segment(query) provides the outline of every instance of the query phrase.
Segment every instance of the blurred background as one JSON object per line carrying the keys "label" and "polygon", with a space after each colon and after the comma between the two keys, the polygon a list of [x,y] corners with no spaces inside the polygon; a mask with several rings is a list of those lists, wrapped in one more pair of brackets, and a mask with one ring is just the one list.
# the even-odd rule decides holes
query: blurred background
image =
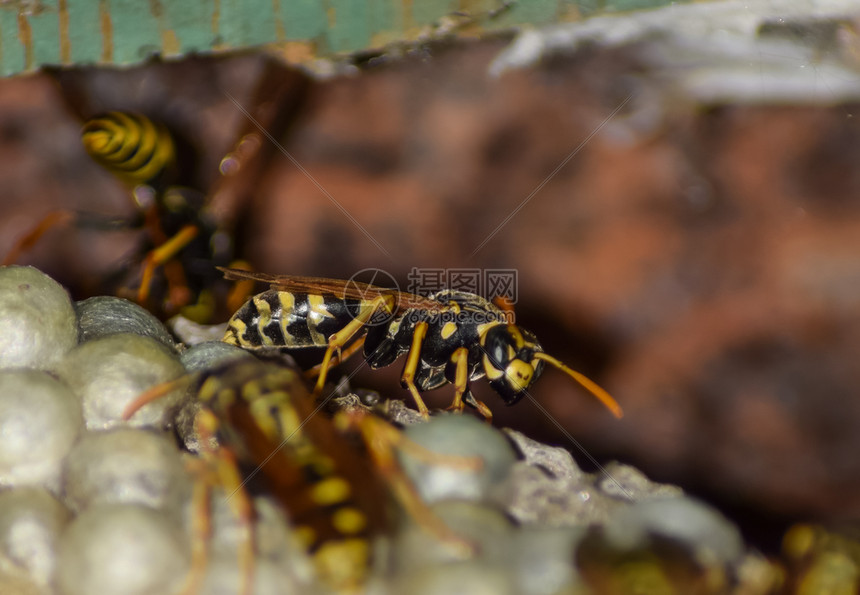
{"label": "blurred background", "polygon": [[[318,48],[294,67],[268,52],[250,50],[152,60],[122,68],[69,66],[0,80],[0,256],[34,225],[57,208],[129,218],[138,210],[125,186],[86,155],[79,138],[83,120],[110,110],[134,111],[164,122],[187,142],[193,159],[186,172],[208,198],[206,210],[228,230],[242,256],[259,272],[345,278],[371,266],[391,273],[405,289],[411,269],[516,269],[518,277],[517,323],[536,333],[546,350],[607,388],[625,409],[618,422],[565,376],[549,369],[531,391],[546,413],[527,400],[508,409],[479,381],[474,392],[494,410],[495,422],[569,449],[584,464],[614,459],[637,465],[656,480],[675,483],[728,511],[755,542],[771,547],[789,521],[812,520],[851,525],[860,517],[860,368],[853,364],[860,350],[860,23],[848,8],[782,11],[777,3],[763,14],[727,1],[623,16],[565,14],[574,24],[547,29],[475,28],[474,15],[492,24],[493,14],[452,12],[462,23],[441,22],[418,40],[334,56]],[[73,290],[76,300],[104,291],[104,280],[133,256],[140,231],[90,229],[68,224],[49,230],[16,260],[42,269]],[[260,153],[226,182],[218,165],[254,127],[244,109],[264,124],[285,152],[257,132]],[[402,398],[398,366],[357,374],[352,384]],[[445,407],[453,396],[450,387],[428,395],[432,406]]]}

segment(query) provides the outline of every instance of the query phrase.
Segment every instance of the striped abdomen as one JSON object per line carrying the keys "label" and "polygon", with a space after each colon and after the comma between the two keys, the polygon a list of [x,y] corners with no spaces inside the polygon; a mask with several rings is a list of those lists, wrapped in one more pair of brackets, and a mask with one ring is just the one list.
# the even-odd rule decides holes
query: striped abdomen
{"label": "striped abdomen", "polygon": [[326,347],[329,336],[340,330],[361,312],[371,308],[371,301],[340,297],[329,294],[311,294],[285,291],[269,290],[252,297],[230,318],[223,341],[247,349],[269,346],[282,346],[290,348]]}
{"label": "striped abdomen", "polygon": [[91,119],[85,123],[82,132],[82,144],[93,159],[129,185],[153,184],[175,160],[175,147],[170,135],[164,126],[155,124],[147,118],[139,115],[121,112],[110,112],[104,116]]}
{"label": "striped abdomen", "polygon": [[218,436],[222,447],[232,450],[243,468],[259,469],[264,490],[283,506],[298,534],[314,557],[323,579],[332,583],[361,582],[370,558],[369,535],[385,525],[383,491],[367,458],[361,455],[323,413],[314,413],[312,400],[299,375],[292,370],[272,364],[243,359],[228,364],[210,373],[200,386],[198,397],[220,422]]}

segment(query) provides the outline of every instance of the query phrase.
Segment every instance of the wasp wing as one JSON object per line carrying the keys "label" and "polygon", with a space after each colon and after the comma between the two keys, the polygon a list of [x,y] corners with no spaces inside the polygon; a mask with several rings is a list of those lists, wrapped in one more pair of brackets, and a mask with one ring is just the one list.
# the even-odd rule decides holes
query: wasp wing
{"label": "wasp wing", "polygon": [[343,299],[349,298],[363,300],[372,300],[383,295],[395,295],[395,314],[409,309],[418,309],[434,312],[440,311],[445,305],[438,301],[418,295],[399,291],[353,280],[345,280],[316,277],[285,275],[277,275],[224,267],[217,268],[224,273],[225,280],[251,280],[269,284],[272,289],[284,291],[334,295]]}

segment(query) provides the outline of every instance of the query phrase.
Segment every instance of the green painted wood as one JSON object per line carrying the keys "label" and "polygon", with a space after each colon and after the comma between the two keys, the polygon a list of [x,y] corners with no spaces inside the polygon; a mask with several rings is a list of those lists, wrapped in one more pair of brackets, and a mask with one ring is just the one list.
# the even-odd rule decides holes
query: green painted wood
{"label": "green painted wood", "polygon": [[[93,42],[94,31],[97,30],[100,19],[99,2],[83,2],[75,5],[74,10],[69,10],[69,21],[68,25],[70,53],[69,58],[70,63],[88,64],[97,62],[101,59],[103,51],[102,44]],[[2,61],[4,75],[9,72],[12,65]],[[64,63],[62,55],[59,62]],[[0,15],[0,21],[2,21],[2,15]]]}
{"label": "green painted wood", "polygon": [[470,32],[495,30],[526,24],[538,25],[579,19],[598,13],[646,8],[669,4],[671,0],[517,0],[510,8],[489,18],[501,5],[501,0],[38,0],[0,1],[0,74],[7,75],[32,71],[43,65],[79,65],[96,64],[126,66],[137,64],[156,54],[169,59],[193,53],[244,49],[264,46],[276,50],[288,60],[302,61],[373,49],[397,41],[407,41],[433,33],[433,27],[453,16],[467,14],[475,20]]}

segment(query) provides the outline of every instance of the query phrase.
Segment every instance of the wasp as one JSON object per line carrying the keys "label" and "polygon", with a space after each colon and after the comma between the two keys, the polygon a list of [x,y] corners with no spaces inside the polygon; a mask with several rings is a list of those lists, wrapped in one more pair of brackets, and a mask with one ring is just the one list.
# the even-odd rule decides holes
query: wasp
{"label": "wasp", "polygon": [[199,407],[194,418],[195,442],[202,459],[213,471],[214,480],[196,482],[192,567],[188,591],[196,592],[205,569],[208,531],[207,505],[212,483],[219,484],[230,497],[228,501],[245,534],[239,554],[244,582],[243,592],[253,593],[254,547],[254,509],[246,484],[271,497],[287,514],[296,533],[311,556],[319,580],[338,591],[360,587],[372,562],[372,539],[391,528],[389,493],[399,502],[418,524],[459,550],[470,553],[471,545],[453,532],[429,510],[398,465],[392,449],[401,448],[426,461],[473,469],[481,466],[478,459],[430,452],[404,438],[399,430],[385,420],[369,413],[340,411],[332,417],[324,413],[311,396],[300,373],[280,363],[243,357],[153,388],[128,406],[123,416],[127,419],[145,404],[175,390],[179,381],[189,386],[193,404]]}
{"label": "wasp", "polygon": [[[101,214],[65,211],[52,211],[13,246],[3,263],[17,262],[19,255],[52,228],[68,224],[98,230],[131,230],[139,233],[138,244],[117,269],[109,274],[99,289],[131,298],[164,318],[180,313],[198,322],[207,322],[235,311],[250,293],[251,283],[228,287],[214,266],[248,266],[240,260],[242,243],[235,232],[259,179],[276,154],[274,144],[265,141],[257,126],[279,138],[300,109],[307,86],[306,79],[267,59],[233,145],[217,167],[201,167],[205,156],[196,137],[182,132],[189,124],[181,109],[144,102],[142,111],[111,111],[100,101],[94,72],[58,70],[51,72],[70,111],[82,121],[81,142],[87,154],[125,185],[136,209],[129,218],[117,218]],[[140,98],[129,97],[116,103],[140,105]],[[161,70],[149,76],[155,81],[170,74]]]}
{"label": "wasp", "polygon": [[480,296],[463,291],[445,290],[424,297],[357,282],[312,277],[282,276],[221,268],[227,279],[260,281],[271,285],[269,290],[251,297],[229,320],[223,341],[249,350],[276,346],[292,349],[327,347],[322,362],[308,373],[318,374],[314,393],[320,395],[330,367],[357,352],[363,346],[366,363],[375,369],[393,364],[402,355],[406,356],[400,383],[410,392],[419,411],[427,418],[429,411],[420,394],[450,383],[454,385],[455,393],[450,409],[462,411],[466,404],[477,409],[487,420],[492,418],[491,410],[471,393],[470,382],[484,377],[506,404],[511,405],[523,398],[548,364],[561,370],[599,400],[617,417],[623,415],[620,406],[607,392],[585,376],[545,353],[533,333],[508,321],[508,313]]}
{"label": "wasp", "polygon": [[[210,320],[214,314],[218,299],[212,290],[221,282],[213,272],[213,265],[240,264],[234,258],[235,248],[231,236],[207,210],[208,196],[187,183],[189,178],[181,171],[189,166],[187,155],[192,152],[185,142],[169,131],[165,125],[138,114],[122,112],[112,112],[86,121],[82,130],[82,143],[89,155],[128,186],[138,208],[137,216],[127,223],[129,227],[145,230],[145,237],[138,251],[143,255],[134,299],[166,316],[180,312],[187,317],[200,322]],[[248,295],[247,283],[224,298],[231,309]]]}
{"label": "wasp", "polygon": [[860,543],[855,532],[845,526],[840,533],[819,525],[797,524],[789,528],[783,537],[782,546],[782,560],[786,567],[788,582],[793,593],[800,595],[810,595],[827,592],[840,593],[856,593],[860,587]]}
{"label": "wasp", "polygon": [[[141,115],[121,112],[112,112],[85,122],[82,132],[83,146],[93,159],[128,185],[139,208],[138,216],[128,225],[145,230],[145,239],[140,250],[143,255],[136,298],[139,303],[148,304],[153,293],[159,297],[152,306],[168,315],[181,311],[190,318],[204,320],[210,317],[214,299],[209,292],[214,280],[207,272],[213,264],[226,264],[232,262],[232,247],[229,242],[217,242],[218,225],[205,211],[206,198],[204,194],[180,183],[177,143],[165,126]],[[164,274],[156,278],[159,267]]]}
{"label": "wasp", "polygon": [[[144,233],[135,256],[141,259],[140,267],[120,267],[108,284],[118,286],[120,292],[166,317],[179,312],[194,320],[205,321],[213,313],[216,299],[209,288],[222,281],[213,271],[213,264],[234,264],[229,236],[221,233],[217,224],[205,211],[206,195],[184,184],[180,170],[185,166],[179,155],[185,153],[175,135],[170,133],[165,125],[139,114],[115,111],[90,119],[84,123],[81,135],[83,147],[94,160],[117,177],[129,188],[137,209],[131,218],[119,219],[88,213],[52,212],[21,240],[6,258],[7,262],[16,260],[21,249],[31,246],[49,229],[57,225],[73,223],[80,227],[140,230]],[[136,291],[129,289],[137,284]]]}

